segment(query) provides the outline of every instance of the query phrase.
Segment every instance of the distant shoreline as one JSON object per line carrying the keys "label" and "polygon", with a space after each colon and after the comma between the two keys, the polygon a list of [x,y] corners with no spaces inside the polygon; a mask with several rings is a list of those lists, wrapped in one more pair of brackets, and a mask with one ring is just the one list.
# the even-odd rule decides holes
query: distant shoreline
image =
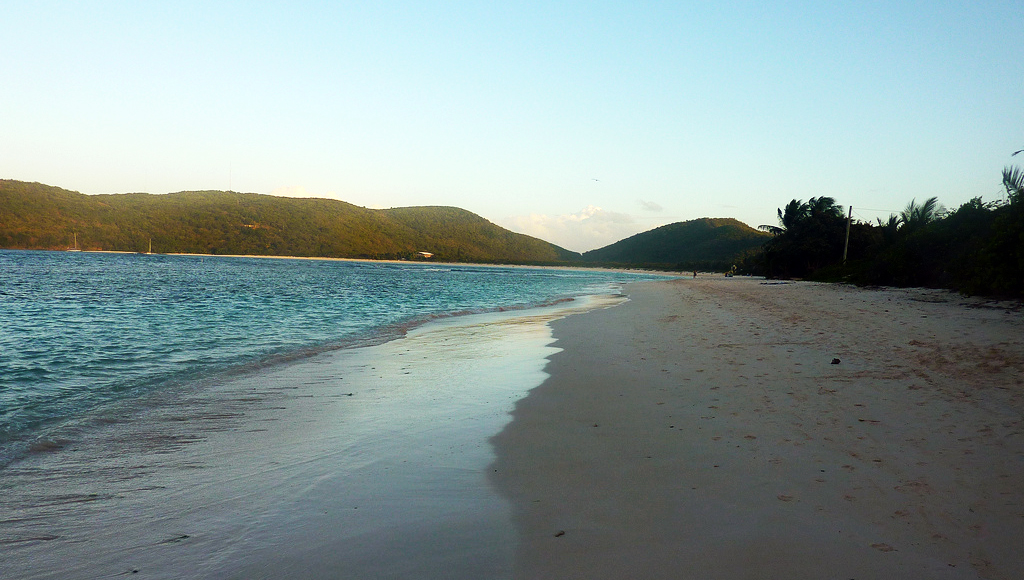
{"label": "distant shoreline", "polygon": [[[514,264],[470,262],[455,262],[424,260],[405,260],[308,256],[272,255],[218,254],[171,252],[155,252],[151,253],[115,250],[90,250],[80,249],[77,253],[144,255],[159,255],[193,257],[277,259],[296,260],[327,261],[393,264],[429,264],[445,266],[469,266],[476,267],[553,269],[579,271],[602,271],[632,273],[642,273],[670,277],[676,277],[688,273],[681,271],[650,270],[639,268],[611,268],[599,266],[524,264]],[[70,250],[49,249],[1,248],[0,250],[19,251],[67,252]]]}

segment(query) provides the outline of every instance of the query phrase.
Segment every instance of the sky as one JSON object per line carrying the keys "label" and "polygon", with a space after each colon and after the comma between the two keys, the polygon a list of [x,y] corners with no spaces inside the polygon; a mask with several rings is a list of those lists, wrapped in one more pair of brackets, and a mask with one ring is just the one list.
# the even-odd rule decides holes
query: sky
{"label": "sky", "polygon": [[776,210],[791,200],[830,195],[865,222],[900,211],[910,200],[934,197],[951,209],[975,197],[1001,199],[1001,168],[1024,160],[1010,154],[1024,147],[1024,5],[1018,0],[999,2],[703,2],[430,2],[26,1],[0,1],[0,178],[39,182],[89,194],[219,189],[301,197],[328,197],[371,208],[429,205],[459,206],[512,230],[536,236],[575,251],[590,250],[667,223],[706,217],[733,217],[752,226],[777,223]]}

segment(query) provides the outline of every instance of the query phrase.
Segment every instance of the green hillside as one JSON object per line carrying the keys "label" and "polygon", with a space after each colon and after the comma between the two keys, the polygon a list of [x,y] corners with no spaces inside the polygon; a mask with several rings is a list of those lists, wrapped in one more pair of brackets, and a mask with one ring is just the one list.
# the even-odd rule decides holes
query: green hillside
{"label": "green hillside", "polygon": [[401,259],[413,257],[420,251],[433,252],[435,260],[512,263],[554,263],[578,260],[580,255],[535,238],[505,230],[468,211],[449,207],[424,207],[372,210],[336,200],[284,198],[258,194],[216,191],[182,192],[162,195],[140,194],[86,195],[43,184],[0,179],[0,247],[22,249],[67,249],[76,233],[81,250],[145,251],[152,239],[153,252]]}
{"label": "green hillside", "polygon": [[718,269],[728,268],[745,253],[762,246],[772,236],[752,228],[732,218],[702,218],[667,225],[635,235],[605,247],[583,253],[583,259],[589,262],[607,264],[628,264],[687,269],[696,268]]}

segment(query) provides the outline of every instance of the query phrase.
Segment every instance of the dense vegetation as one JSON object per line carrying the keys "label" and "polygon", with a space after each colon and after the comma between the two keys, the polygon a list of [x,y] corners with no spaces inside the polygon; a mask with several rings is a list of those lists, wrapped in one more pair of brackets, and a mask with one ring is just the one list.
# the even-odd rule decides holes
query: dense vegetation
{"label": "dense vegetation", "polygon": [[779,226],[761,226],[773,234],[761,253],[747,259],[741,266],[746,272],[781,278],[797,277],[824,280],[841,280],[861,284],[938,287],[956,290],[965,293],[1024,298],[1024,173],[1016,166],[1003,170],[1003,184],[1007,193],[1007,202],[984,202],[978,197],[951,211],[945,211],[934,197],[920,204],[913,199],[900,214],[874,224],[856,221],[850,224],[848,259],[843,263],[847,222],[842,208],[830,197],[813,198],[806,203],[796,199],[778,210]]}
{"label": "dense vegetation", "polygon": [[415,258],[422,251],[433,253],[435,260],[511,263],[561,263],[579,259],[580,255],[535,238],[506,230],[468,211],[449,207],[426,207],[373,210],[335,200],[282,198],[264,195],[218,191],[183,192],[163,195],[140,194],[86,195],[46,185],[0,179],[0,247],[27,249],[68,249],[75,235],[82,250],[147,251],[151,239],[153,252],[401,259]]}
{"label": "dense vegetation", "polygon": [[764,244],[769,235],[754,229],[732,218],[703,218],[667,225],[635,235],[605,247],[583,253],[583,260],[608,265],[642,265],[647,267],[683,270],[728,270],[746,253],[754,251]]}

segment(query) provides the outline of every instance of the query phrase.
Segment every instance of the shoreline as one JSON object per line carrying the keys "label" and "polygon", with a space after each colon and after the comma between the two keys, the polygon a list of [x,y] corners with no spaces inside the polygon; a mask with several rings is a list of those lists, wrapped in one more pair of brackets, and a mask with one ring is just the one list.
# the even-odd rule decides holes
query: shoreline
{"label": "shoreline", "polygon": [[[213,364],[203,364],[201,373],[188,374],[178,371],[160,385],[176,383],[181,380],[204,383],[221,381],[235,375],[301,360],[327,352],[348,348],[380,344],[404,336],[408,331],[433,321],[482,313],[523,311],[555,305],[581,297],[563,294],[558,298],[529,297],[520,302],[509,300],[487,304],[467,302],[463,309],[444,312],[403,314],[404,318],[374,327],[360,328],[330,339],[311,340],[301,344],[288,344],[270,351],[232,360],[215,360]],[[60,439],[73,439],[66,431],[80,431],[82,424],[89,425],[93,412],[122,401],[121,397],[113,396],[99,402],[73,409],[80,414],[51,415],[25,427],[0,440],[0,468],[25,456],[33,446],[47,450],[62,446]],[[359,271],[407,273],[418,270],[439,269],[438,278],[449,277],[448,266],[418,265],[401,266],[410,262],[395,262],[396,268],[388,268],[372,261],[342,260],[346,262],[369,264],[370,269],[358,268]],[[146,260],[147,256],[114,261],[132,268],[140,267],[144,264],[156,264],[157,269],[172,262],[189,269],[201,269],[197,260],[187,260],[182,261],[171,259]],[[470,265],[451,265],[453,271],[459,267],[461,272],[478,272],[477,267]],[[607,289],[591,287],[585,292],[615,292],[617,287],[609,284]],[[71,260],[76,263],[91,264],[111,263],[110,260]],[[630,278],[641,276],[648,278],[655,277],[645,274],[631,274]],[[138,392],[132,390],[130,398],[139,397]],[[351,268],[342,268],[341,271],[356,271]],[[601,278],[603,274],[593,274],[593,278]],[[491,276],[487,270],[481,276]],[[580,275],[577,279],[592,279]],[[296,268],[303,262],[294,262]],[[514,272],[511,266],[505,272]],[[564,278],[553,275],[550,279]],[[219,264],[231,265],[230,261]],[[206,265],[213,269],[212,262]],[[245,256],[223,256],[228,258]]]}
{"label": "shoreline", "polygon": [[558,352],[548,362],[549,379],[516,404],[512,422],[492,441],[498,455],[489,477],[511,504],[520,540],[516,555],[515,578],[839,578],[1012,578],[1024,576],[1018,545],[1024,531],[1024,322],[1020,313],[934,290],[877,290],[813,283],[769,284],[739,277],[636,283],[627,287],[628,304],[552,322]]}
{"label": "shoreline", "polygon": [[0,473],[0,550],[0,576],[13,579],[90,578],[127,574],[140,578],[360,578],[510,578],[513,539],[507,504],[488,484],[485,469],[494,456],[487,440],[507,423],[513,403],[544,379],[545,357],[553,351],[548,321],[580,309],[597,308],[623,299],[610,295],[523,311],[486,313],[438,320],[414,328],[404,337],[381,344],[335,351],[228,379],[214,385],[161,396],[141,413],[110,414],[107,423],[64,447],[36,454]]}
{"label": "shoreline", "polygon": [[426,260],[402,260],[359,258],[273,255],[218,254],[170,253],[155,252],[151,253],[128,251],[106,250],[83,250],[0,248],[0,250],[15,251],[60,252],[131,255],[197,257],[275,259],[367,263],[374,264],[423,265],[432,265],[450,267],[522,268],[580,271],[601,271],[625,273],[640,273],[657,276],[674,277],[686,275],[686,272],[678,271],[650,270],[639,268],[611,268],[596,266],[587,266],[571,264],[565,265],[506,263],[453,262]]}

